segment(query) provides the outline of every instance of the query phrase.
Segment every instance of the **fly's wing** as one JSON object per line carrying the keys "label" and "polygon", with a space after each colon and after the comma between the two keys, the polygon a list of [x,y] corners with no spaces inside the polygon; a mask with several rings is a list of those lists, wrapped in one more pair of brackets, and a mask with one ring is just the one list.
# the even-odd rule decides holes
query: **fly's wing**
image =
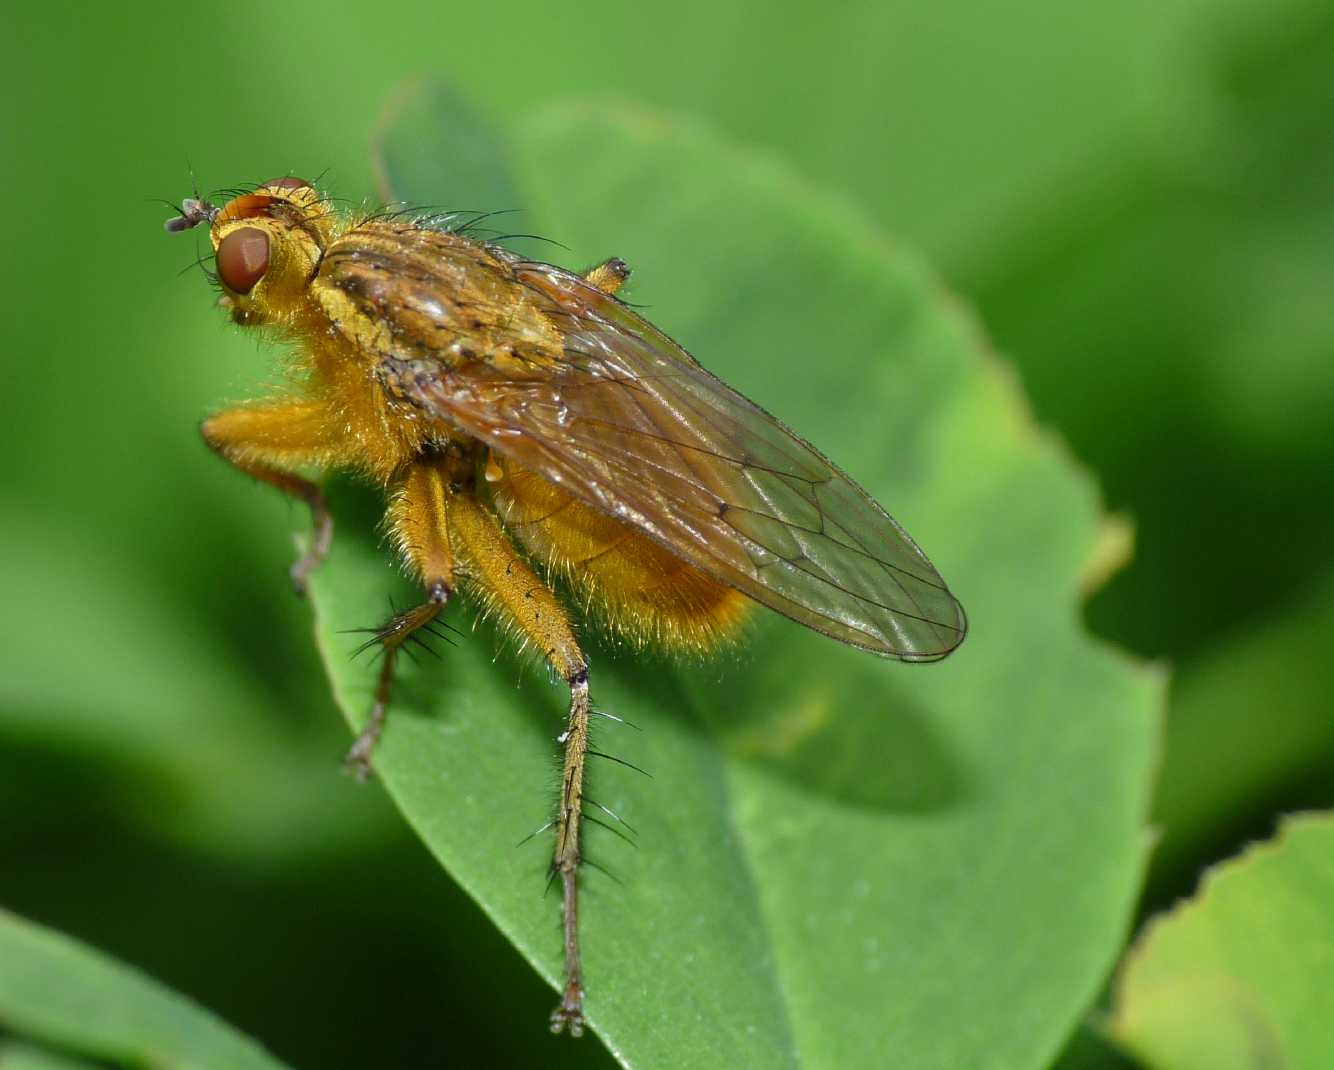
{"label": "fly's wing", "polygon": [[797,622],[849,644],[903,660],[928,661],[944,657],[962,641],[966,627],[963,611],[927,558],[901,527],[852,480],[781,423],[699,366],[684,350],[621,303],[568,272],[545,264],[519,262],[508,265],[528,297],[563,334],[563,360],[525,363],[480,357],[451,368],[443,362],[424,370],[418,349],[395,377],[415,403],[562,487],[579,500],[644,532],[689,563]]}

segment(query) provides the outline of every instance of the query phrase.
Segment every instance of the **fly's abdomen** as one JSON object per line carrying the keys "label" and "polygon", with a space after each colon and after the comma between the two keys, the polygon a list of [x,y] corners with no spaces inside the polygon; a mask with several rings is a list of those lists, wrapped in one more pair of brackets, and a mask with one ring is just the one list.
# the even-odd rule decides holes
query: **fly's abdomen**
{"label": "fly's abdomen", "polygon": [[607,623],[620,636],[637,644],[650,644],[688,653],[704,653],[736,633],[752,601],[671,553],[644,534],[583,504],[541,476],[493,455],[487,466],[486,481],[506,530],[537,560],[566,581],[579,595],[584,605]]}

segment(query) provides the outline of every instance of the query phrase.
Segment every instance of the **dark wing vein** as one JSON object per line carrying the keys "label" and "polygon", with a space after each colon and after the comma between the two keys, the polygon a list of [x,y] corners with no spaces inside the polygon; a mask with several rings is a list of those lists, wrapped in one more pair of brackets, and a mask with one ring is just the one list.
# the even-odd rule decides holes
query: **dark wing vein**
{"label": "dark wing vein", "polygon": [[[456,367],[441,359],[438,374],[408,376],[415,403],[557,484],[576,498],[642,531],[691,564],[810,628],[878,653],[910,660],[934,660],[956,648],[966,629],[963,611],[926,557],[899,525],[847,476],[782,424],[700,367],[684,350],[621,303],[561,269],[534,263],[507,264],[525,295],[563,334],[564,357],[557,365],[495,360],[486,355]],[[385,359],[422,360],[422,346],[405,347]],[[447,285],[449,271],[442,269],[439,285]]]}

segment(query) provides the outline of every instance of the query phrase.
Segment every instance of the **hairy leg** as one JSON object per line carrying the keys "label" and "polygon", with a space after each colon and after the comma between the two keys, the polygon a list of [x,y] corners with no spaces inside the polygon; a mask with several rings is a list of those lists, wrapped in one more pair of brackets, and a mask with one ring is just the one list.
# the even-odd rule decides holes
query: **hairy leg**
{"label": "hairy leg", "polygon": [[449,525],[452,542],[467,573],[467,582],[526,643],[534,645],[570,688],[570,703],[566,727],[560,737],[564,751],[559,807],[555,822],[556,840],[551,868],[561,879],[566,980],[561,1002],[551,1015],[551,1030],[578,1036],[583,1032],[583,988],[578,932],[578,880],[581,861],[580,830],[585,764],[587,756],[590,709],[587,663],[564,611],[553,594],[511,544],[495,516],[470,493],[460,494],[450,502]]}
{"label": "hairy leg", "polygon": [[444,607],[451,593],[451,589],[442,582],[428,587],[426,601],[411,609],[395,615],[381,627],[372,630],[372,636],[362,648],[379,643],[383,648],[383,659],[377,684],[375,699],[370,716],[345,757],[344,765],[361,781],[370,774],[372,755],[382,733],[387,716],[397,654],[406,642],[421,639],[414,634],[420,629],[427,628]]}
{"label": "hairy leg", "polygon": [[333,524],[319,487],[293,470],[306,466],[324,467],[339,461],[334,438],[328,433],[325,406],[311,401],[292,399],[235,408],[210,416],[199,428],[209,448],[242,472],[305,502],[311,510],[314,532],[310,547],[291,567],[289,575],[297,592],[304,595],[307,576],[326,556],[332,541]]}
{"label": "hairy leg", "polygon": [[452,496],[450,471],[441,463],[426,461],[413,465],[393,492],[387,518],[390,531],[407,565],[420,580],[426,592],[426,601],[395,616],[379,628],[370,629],[371,636],[361,649],[379,643],[383,647],[383,660],[371,714],[345,759],[345,764],[361,780],[370,772],[371,759],[387,718],[395,663],[400,649],[419,629],[428,628],[446,604],[454,587],[455,560],[447,525],[449,503]]}
{"label": "hairy leg", "polygon": [[385,656],[371,717],[349,754],[349,764],[359,773],[365,772],[386,720],[395,654],[417,629],[429,626],[454,590],[456,578],[526,646],[533,646],[570,687],[570,704],[566,727],[560,738],[565,750],[552,869],[561,878],[566,982],[561,1002],[551,1016],[551,1029],[578,1035],[585,1029],[582,1011],[583,990],[578,935],[578,886],[581,812],[590,712],[587,664],[567,616],[555,596],[513,546],[493,512],[475,496],[476,458],[465,454],[447,453],[415,462],[397,488],[388,512],[389,529],[406,563],[419,576],[428,594],[427,601],[375,629],[369,642],[384,644]]}

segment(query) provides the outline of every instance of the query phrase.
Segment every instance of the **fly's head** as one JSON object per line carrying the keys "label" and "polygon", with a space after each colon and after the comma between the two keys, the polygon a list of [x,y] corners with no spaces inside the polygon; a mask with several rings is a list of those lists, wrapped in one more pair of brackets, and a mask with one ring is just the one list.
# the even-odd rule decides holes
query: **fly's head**
{"label": "fly's head", "polygon": [[306,181],[293,177],[279,177],[235,196],[219,207],[197,197],[183,201],[179,215],[165,222],[167,232],[180,232],[207,222],[215,255],[217,280],[223,292],[222,303],[239,323],[268,323],[292,319],[301,308],[310,282],[333,235],[335,216],[329,203]]}

